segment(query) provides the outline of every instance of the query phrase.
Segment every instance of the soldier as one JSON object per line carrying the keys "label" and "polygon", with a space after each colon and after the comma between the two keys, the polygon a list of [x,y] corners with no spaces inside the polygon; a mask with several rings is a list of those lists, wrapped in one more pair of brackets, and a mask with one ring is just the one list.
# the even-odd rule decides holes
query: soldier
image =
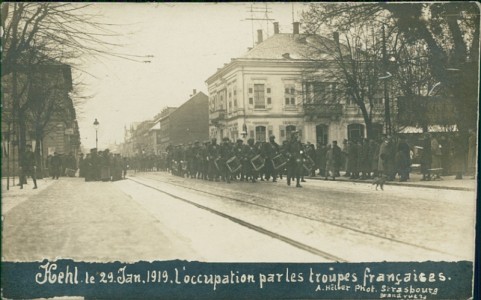
{"label": "soldier", "polygon": [[[316,153],[315,146],[312,144],[308,142],[306,150],[307,155],[315,164],[316,162]],[[316,167],[316,163],[311,170],[310,172],[312,173],[309,175],[314,177],[316,176],[315,172],[317,165]]]}
{"label": "soldier", "polygon": [[269,142],[264,144],[263,147],[263,155],[266,160],[265,167],[265,177],[267,181],[271,176],[273,180],[273,182],[277,182],[277,173],[275,169],[274,168],[272,159],[279,153],[279,146],[275,141],[275,137],[276,136],[272,135],[269,138]]}
{"label": "soldier", "polygon": [[[233,148],[233,154],[241,161],[244,154],[244,147],[243,140],[241,139],[237,139],[235,146]],[[244,178],[245,174],[244,173],[243,166],[241,163],[241,167],[239,171],[233,176],[237,177],[240,173],[240,180],[244,182]]]}
{"label": "soldier", "polygon": [[208,156],[209,158],[208,152],[209,146],[210,148],[210,143],[209,141],[205,141],[200,151],[201,161],[202,179],[204,180],[208,180],[209,178],[209,161]]}
{"label": "soldier", "polygon": [[288,145],[287,150],[289,157],[288,165],[287,170],[287,185],[290,185],[291,179],[296,178],[296,187],[301,188],[300,181],[303,171],[303,164],[304,154],[303,147],[300,141],[298,141],[298,137],[297,132],[294,132]]}
{"label": "soldier", "polygon": [[208,151],[208,156],[207,156],[209,164],[208,172],[209,180],[214,181],[212,180],[218,181],[219,170],[217,169],[215,161],[219,158],[220,154],[219,153],[219,145],[217,144],[217,140],[216,138],[212,138],[211,143],[209,146]]}
{"label": "soldier", "polygon": [[192,164],[193,172],[193,177],[191,176],[193,178],[200,178],[202,169],[201,166],[202,166],[201,147],[199,141],[195,141],[193,147],[192,146],[193,165]]}
{"label": "soldier", "polygon": [[326,158],[326,167],[325,180],[327,180],[329,175],[330,172],[334,181],[335,177],[339,175],[339,169],[342,162],[342,153],[341,148],[337,145],[337,141],[333,141],[331,146],[329,145],[327,149]]}
{"label": "soldier", "polygon": [[251,162],[251,161],[254,157],[258,155],[258,151],[254,143],[254,139],[250,138],[249,140],[248,138],[248,143],[244,149],[244,153],[242,161],[244,170],[245,170],[246,175],[246,179],[247,181],[249,176],[253,184],[254,182],[255,184],[257,177],[257,172]]}
{"label": "soldier", "polygon": [[26,183],[26,177],[29,176],[31,177],[34,184],[34,185],[33,189],[37,189],[36,174],[36,162],[34,152],[33,154],[31,145],[26,145],[26,147],[24,155],[23,155],[20,167],[21,168],[20,189],[23,189],[23,184]]}
{"label": "soldier", "polygon": [[193,147],[192,143],[189,143],[185,148],[185,159],[187,167],[186,169],[187,177],[194,178],[194,160]]}
{"label": "soldier", "polygon": [[218,165],[221,169],[220,171],[222,175],[222,179],[226,181],[228,183],[230,183],[230,179],[231,175],[229,169],[227,165],[227,160],[228,160],[233,156],[229,138],[227,137],[223,137],[223,142],[220,148],[220,158],[218,164]]}

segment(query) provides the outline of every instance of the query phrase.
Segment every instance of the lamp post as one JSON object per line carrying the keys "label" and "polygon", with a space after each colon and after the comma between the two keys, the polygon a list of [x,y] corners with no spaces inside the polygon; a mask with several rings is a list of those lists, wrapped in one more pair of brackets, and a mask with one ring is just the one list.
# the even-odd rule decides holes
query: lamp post
{"label": "lamp post", "polygon": [[95,128],[96,136],[96,147],[98,150],[98,133],[99,123],[97,119],[96,118],[93,124],[94,128]]}

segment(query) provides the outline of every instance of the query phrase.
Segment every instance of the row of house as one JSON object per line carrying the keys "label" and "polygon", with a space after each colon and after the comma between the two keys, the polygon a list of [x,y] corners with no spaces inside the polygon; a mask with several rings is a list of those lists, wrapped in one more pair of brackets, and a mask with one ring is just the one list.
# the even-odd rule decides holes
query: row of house
{"label": "row of house", "polygon": [[[194,91],[192,98],[178,108],[167,107],[154,120],[146,121],[134,128],[127,130],[125,139],[130,153],[161,153],[168,145],[184,144],[214,138],[218,140],[227,137],[231,140],[252,138],[257,141],[267,141],[270,135],[274,135],[278,143],[288,140],[293,132],[298,132],[302,142],[328,144],[335,140],[340,141],[367,137],[367,130],[361,110],[342,89],[332,74],[339,71],[333,52],[337,42],[318,35],[299,33],[300,23],[294,21],[291,33],[280,33],[278,23],[274,22],[274,34],[264,40],[262,30],[258,30],[257,44],[240,57],[234,58],[219,69],[206,80],[208,95]],[[453,118],[436,112],[437,119],[429,122],[428,114],[420,118],[410,112],[414,106],[400,106],[404,119],[400,118],[396,97],[386,104],[386,92],[381,90],[374,97],[372,104],[367,104],[367,108],[371,113],[371,138],[379,138],[391,125],[385,123],[385,114],[387,107],[395,117],[408,125],[417,122],[408,118],[426,119],[427,124],[440,124],[439,119],[451,122]],[[448,101],[431,98],[427,101],[438,109],[428,109],[432,112],[439,110],[452,112],[452,104]],[[415,105],[420,105],[428,100],[426,99],[414,99]],[[393,87],[389,87],[387,94],[394,94]]]}
{"label": "row of house", "polygon": [[124,130],[124,142],[121,147],[120,153],[125,156],[132,156],[140,154],[161,154],[170,145],[188,144],[197,141],[203,142],[209,138],[209,123],[208,96],[201,92],[197,92],[194,88],[193,93],[187,101],[178,107],[166,107],[151,120],[147,120],[140,123],[134,123]]}

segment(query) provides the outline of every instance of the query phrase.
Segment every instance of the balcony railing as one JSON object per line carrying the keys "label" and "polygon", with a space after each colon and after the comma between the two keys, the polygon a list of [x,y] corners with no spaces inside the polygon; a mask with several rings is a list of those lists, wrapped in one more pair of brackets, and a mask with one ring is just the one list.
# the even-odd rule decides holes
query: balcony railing
{"label": "balcony railing", "polygon": [[343,113],[343,105],[341,104],[336,104],[316,103],[304,103],[304,106],[303,104],[305,114],[310,116],[325,117],[338,117],[342,115]]}
{"label": "balcony railing", "polygon": [[216,121],[223,120],[225,117],[225,113],[226,113],[225,109],[219,109],[213,112],[210,112],[209,117],[210,120],[215,122]]}

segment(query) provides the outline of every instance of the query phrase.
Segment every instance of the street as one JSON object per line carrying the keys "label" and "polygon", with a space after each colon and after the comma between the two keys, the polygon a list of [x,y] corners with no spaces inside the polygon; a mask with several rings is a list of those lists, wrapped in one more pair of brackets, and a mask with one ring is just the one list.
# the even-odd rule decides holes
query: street
{"label": "street", "polygon": [[43,179],[37,192],[28,186],[23,190],[13,189],[5,191],[2,203],[3,215],[3,261],[36,261],[46,259],[68,258],[86,261],[124,261],[185,259],[212,262],[319,262],[334,261],[357,262],[384,261],[444,261],[473,260],[474,248],[475,192],[468,191],[402,186],[387,186],[384,191],[376,191],[370,184],[349,182],[308,180],[302,190],[287,186],[284,179],[276,183],[268,182],[251,183],[235,182],[230,184],[177,177],[164,172],[133,173],[127,179],[115,182],[86,182],[79,178]]}

